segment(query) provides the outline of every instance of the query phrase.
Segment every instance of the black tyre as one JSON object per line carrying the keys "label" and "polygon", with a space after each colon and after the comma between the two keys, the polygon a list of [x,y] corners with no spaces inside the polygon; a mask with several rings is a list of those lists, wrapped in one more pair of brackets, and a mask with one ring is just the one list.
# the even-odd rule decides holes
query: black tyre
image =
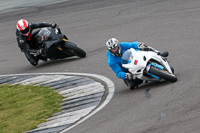
{"label": "black tyre", "polygon": [[171,75],[165,71],[160,69],[154,68],[156,67],[151,67],[149,71],[149,73],[153,74],[154,75],[164,79],[171,82],[176,82],[177,81],[177,77],[172,75]]}
{"label": "black tyre", "polygon": [[86,56],[86,52],[80,48],[78,47],[77,46],[77,45],[69,41],[66,41],[64,47],[66,48],[74,51],[75,55],[81,58],[87,57]]}
{"label": "black tyre", "polygon": [[173,74],[174,74],[174,68],[170,66],[171,69]]}

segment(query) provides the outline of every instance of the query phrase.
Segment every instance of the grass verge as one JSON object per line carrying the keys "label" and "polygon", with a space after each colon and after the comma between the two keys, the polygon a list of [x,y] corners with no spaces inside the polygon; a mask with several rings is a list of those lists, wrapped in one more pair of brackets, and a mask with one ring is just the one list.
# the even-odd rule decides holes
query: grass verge
{"label": "grass verge", "polygon": [[51,117],[52,114],[59,111],[63,97],[54,91],[54,89],[50,89],[49,87],[45,87],[29,85],[25,86],[21,85],[0,85],[0,133],[22,133],[30,130],[36,128],[37,125],[46,121],[47,118]]}

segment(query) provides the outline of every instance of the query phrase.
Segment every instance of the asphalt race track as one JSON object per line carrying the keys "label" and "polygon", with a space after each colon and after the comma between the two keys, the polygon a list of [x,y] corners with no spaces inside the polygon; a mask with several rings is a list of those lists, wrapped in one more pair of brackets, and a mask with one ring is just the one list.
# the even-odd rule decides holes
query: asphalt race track
{"label": "asphalt race track", "polygon": [[[90,73],[103,75],[111,79],[115,84],[115,93],[111,101],[99,112],[82,123],[67,132],[74,133],[199,133],[200,119],[200,89],[200,76],[199,72],[200,68],[200,44],[200,1],[198,0],[110,0],[103,0],[99,1],[93,0],[72,0],[52,5],[44,6],[33,6],[21,10],[0,14],[0,74],[42,73],[55,72],[67,72]],[[168,58],[171,64],[174,68],[178,79],[177,83],[162,82],[164,83],[152,83],[144,84],[138,89],[134,91],[128,90],[122,80],[118,79],[108,66],[106,60],[106,51],[105,42],[112,37],[116,37],[120,41],[142,41],[155,48],[161,51],[167,50],[170,54]],[[56,61],[40,62],[37,67],[31,66],[19,49],[17,45],[15,33],[17,20],[24,18],[32,22],[56,22],[64,33],[68,36],[71,41],[77,44],[87,52],[87,57],[83,59],[73,58]]]}

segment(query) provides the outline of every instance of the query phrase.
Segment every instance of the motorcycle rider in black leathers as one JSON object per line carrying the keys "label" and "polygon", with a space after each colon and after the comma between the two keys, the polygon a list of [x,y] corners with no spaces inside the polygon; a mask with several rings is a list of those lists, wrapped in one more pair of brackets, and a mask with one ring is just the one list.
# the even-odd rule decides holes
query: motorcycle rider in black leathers
{"label": "motorcycle rider in black leathers", "polygon": [[[45,54],[45,50],[43,48],[38,50],[36,45],[36,41],[35,36],[39,31],[40,30],[37,30],[33,32],[34,29],[46,27],[50,27],[54,28],[58,25],[55,23],[44,23],[46,22],[40,23],[29,23],[27,20],[23,19],[22,19],[18,21],[16,26],[17,28],[16,33],[18,45],[20,48],[22,52],[24,52],[25,55],[29,62],[34,66],[36,66],[38,63],[39,59],[44,60],[42,61],[47,61],[47,58],[43,56],[41,56]],[[36,56],[32,55],[35,54]]]}

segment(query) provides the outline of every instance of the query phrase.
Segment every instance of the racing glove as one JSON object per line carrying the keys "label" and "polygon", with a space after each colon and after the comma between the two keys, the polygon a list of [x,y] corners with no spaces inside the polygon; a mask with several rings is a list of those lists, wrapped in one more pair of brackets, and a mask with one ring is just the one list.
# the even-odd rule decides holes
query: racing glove
{"label": "racing glove", "polygon": [[131,80],[133,77],[131,73],[125,73],[125,79]]}
{"label": "racing glove", "polygon": [[142,42],[141,41],[138,45],[138,47],[139,49],[144,48],[148,47],[147,46],[146,43]]}
{"label": "racing glove", "polygon": [[56,28],[57,26],[57,24],[55,23],[50,23],[50,25],[52,28]]}

